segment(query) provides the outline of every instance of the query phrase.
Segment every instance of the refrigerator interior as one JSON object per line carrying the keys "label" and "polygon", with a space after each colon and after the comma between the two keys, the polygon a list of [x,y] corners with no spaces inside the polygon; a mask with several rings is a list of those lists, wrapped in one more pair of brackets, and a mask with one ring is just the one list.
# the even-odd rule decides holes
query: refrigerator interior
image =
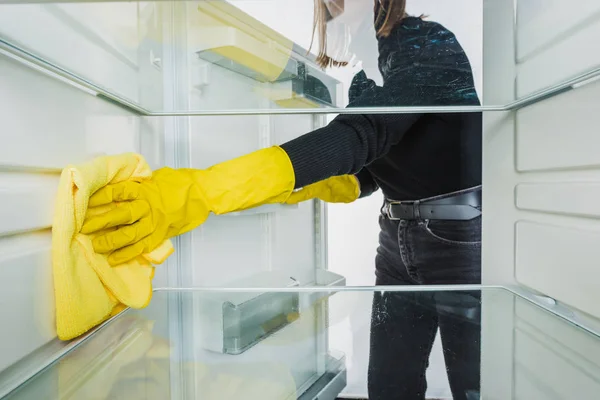
{"label": "refrigerator interior", "polygon": [[[327,205],[312,200],[295,206],[274,205],[211,218],[199,228],[176,239],[176,253],[155,270],[155,298],[147,310],[128,310],[88,336],[68,343],[56,339],[51,260],[52,207],[61,170],[68,164],[80,164],[100,155],[140,152],[153,169],[163,166],[201,168],[265,147],[279,144],[324,125],[328,115],[343,112],[411,112],[407,109],[345,110],[347,88],[330,71],[322,71],[305,49],[264,22],[269,9],[293,15],[279,0],[262,0],[243,4],[214,1],[84,2],[0,1],[0,135],[4,145],[0,146],[0,302],[4,321],[0,336],[0,395],[19,396],[29,390],[79,397],[105,376],[101,364],[115,357],[121,347],[143,342],[148,329],[171,343],[165,372],[158,373],[172,398],[195,397],[208,388],[201,372],[184,361],[220,364],[220,372],[256,380],[256,362],[282,366],[281,382],[293,382],[294,390],[283,390],[289,398],[335,398],[345,387],[347,363],[367,361],[346,359],[330,341],[353,313],[343,304],[370,304],[375,288],[344,291],[344,276],[327,270]],[[542,6],[536,0],[483,0],[483,107],[446,107],[451,112],[481,110],[484,114],[483,219],[482,394],[491,399],[565,397],[599,392],[600,384],[600,345],[594,332],[600,331],[598,248],[600,179],[597,130],[600,101],[600,54],[589,47],[600,38],[600,5],[594,0],[574,0],[568,14],[556,0]],[[59,373],[59,366],[90,351],[101,372],[91,378]],[[562,358],[570,362],[551,374],[540,373],[541,365],[557,365]],[[337,320],[331,309],[343,309]],[[312,25],[303,12],[297,17]]]}

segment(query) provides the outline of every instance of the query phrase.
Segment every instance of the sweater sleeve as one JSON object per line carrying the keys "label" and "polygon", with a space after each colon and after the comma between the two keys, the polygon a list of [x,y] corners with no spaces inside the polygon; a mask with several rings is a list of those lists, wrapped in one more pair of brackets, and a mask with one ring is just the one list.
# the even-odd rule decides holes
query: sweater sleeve
{"label": "sweater sleeve", "polygon": [[[367,165],[388,153],[391,147],[399,142],[410,128],[421,118],[422,114],[371,114],[365,115],[341,114],[324,127],[299,137],[282,145],[282,149],[288,154],[294,169],[297,188],[334,176],[346,174],[356,174]],[[361,94],[349,107],[372,107],[387,104],[401,104],[401,100],[395,98],[402,95],[384,87],[372,86]]]}

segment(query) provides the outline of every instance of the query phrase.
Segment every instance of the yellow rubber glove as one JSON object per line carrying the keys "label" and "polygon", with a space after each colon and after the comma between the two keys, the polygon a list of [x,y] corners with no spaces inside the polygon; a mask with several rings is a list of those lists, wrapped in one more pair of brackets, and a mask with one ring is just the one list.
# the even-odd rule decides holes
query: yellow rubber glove
{"label": "yellow rubber glove", "polygon": [[99,190],[90,198],[88,212],[82,228],[82,233],[96,233],[92,243],[97,253],[110,253],[108,260],[110,264],[117,265],[153,250],[166,239],[192,230],[204,222],[211,212],[218,215],[272,203],[282,203],[286,201],[294,189],[295,179],[292,163],[284,150],[277,146],[257,151],[235,159],[218,164],[205,170],[163,168],[154,172],[151,180],[140,182],[125,182],[106,186]]}
{"label": "yellow rubber glove", "polygon": [[294,204],[317,198],[328,203],[351,203],[358,199],[360,193],[360,189],[358,179],[353,175],[342,175],[332,177],[307,186],[296,192],[292,193],[285,203],[290,204]]}

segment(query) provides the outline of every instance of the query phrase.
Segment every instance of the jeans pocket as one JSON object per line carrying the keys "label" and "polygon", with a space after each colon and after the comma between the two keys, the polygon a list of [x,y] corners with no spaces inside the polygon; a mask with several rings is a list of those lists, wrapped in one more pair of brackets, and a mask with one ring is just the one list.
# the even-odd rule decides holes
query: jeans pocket
{"label": "jeans pocket", "polygon": [[481,244],[481,216],[470,220],[465,221],[445,220],[428,220],[421,225],[427,236],[441,243],[464,246],[477,246]]}

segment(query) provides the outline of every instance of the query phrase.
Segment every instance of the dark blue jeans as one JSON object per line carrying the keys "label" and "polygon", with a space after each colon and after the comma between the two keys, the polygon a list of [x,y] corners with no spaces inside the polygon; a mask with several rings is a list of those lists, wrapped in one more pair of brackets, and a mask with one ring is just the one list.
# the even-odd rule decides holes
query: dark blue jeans
{"label": "dark blue jeans", "polygon": [[[376,292],[373,301],[368,386],[370,400],[415,399],[424,399],[427,385],[425,375],[431,349],[439,327],[448,377],[454,400],[479,399],[480,377],[480,291],[475,291],[430,292]],[[463,284],[481,284],[481,217],[468,221],[391,221],[383,215],[380,219],[380,243],[376,260],[376,285]]]}

